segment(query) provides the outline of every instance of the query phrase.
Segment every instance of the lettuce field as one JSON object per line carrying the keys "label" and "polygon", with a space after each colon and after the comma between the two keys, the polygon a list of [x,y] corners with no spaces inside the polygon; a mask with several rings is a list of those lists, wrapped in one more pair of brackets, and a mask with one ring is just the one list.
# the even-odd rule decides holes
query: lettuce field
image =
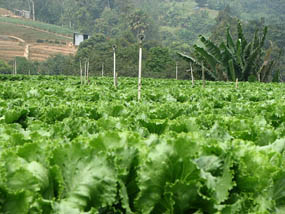
{"label": "lettuce field", "polygon": [[137,79],[129,78],[120,78],[118,88],[114,90],[111,78],[92,78],[89,85],[80,85],[80,79],[73,77],[42,77],[0,76],[0,213],[7,214],[130,214],[274,214],[285,214],[285,84],[240,83],[236,90],[234,83],[226,82],[207,82],[205,89],[198,80],[194,87],[187,81],[143,79],[142,100],[137,102]]}

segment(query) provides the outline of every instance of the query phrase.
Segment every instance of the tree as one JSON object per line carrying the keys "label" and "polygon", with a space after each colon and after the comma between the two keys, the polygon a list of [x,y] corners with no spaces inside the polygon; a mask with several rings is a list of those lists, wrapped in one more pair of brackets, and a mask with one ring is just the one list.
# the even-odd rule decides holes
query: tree
{"label": "tree", "polygon": [[274,61],[270,57],[272,49],[271,47],[266,51],[264,51],[263,46],[264,46],[267,33],[267,27],[265,27],[261,36],[260,37],[257,29],[251,42],[247,41],[244,35],[240,21],[237,26],[238,37],[235,42],[228,27],[226,42],[221,42],[219,46],[216,45],[211,41],[203,36],[200,36],[200,40],[204,45],[204,47],[200,47],[194,44],[194,51],[192,56],[187,56],[181,53],[180,55],[185,59],[201,66],[204,64],[206,69],[213,79],[218,80],[224,79],[233,81],[237,78],[242,81],[247,81],[250,79],[255,78],[261,81],[267,81],[269,76],[272,72],[274,65]]}
{"label": "tree", "polygon": [[12,70],[12,69],[7,63],[2,60],[0,60],[0,73],[3,74],[10,74]]}
{"label": "tree", "polygon": [[48,58],[48,60],[44,62],[40,65],[41,74],[56,75],[69,75],[73,74],[74,75],[75,68],[74,64],[74,60],[73,57],[69,56],[65,56],[60,54],[55,55],[55,56]]}
{"label": "tree", "polygon": [[169,50],[168,48],[158,47],[155,47],[151,48],[148,54],[147,60],[146,63],[147,69],[151,72],[163,72],[168,68],[170,64],[174,64],[173,60],[171,59]]}
{"label": "tree", "polygon": [[[27,74],[31,73],[32,74],[36,73],[36,68],[32,62],[32,61],[27,60],[25,57],[16,57],[15,60],[16,58],[17,66],[17,74]],[[8,63],[12,66],[14,64],[14,60],[12,60]]]}
{"label": "tree", "polygon": [[205,7],[208,2],[206,1],[208,0],[195,0],[199,7]]}
{"label": "tree", "polygon": [[150,21],[148,15],[142,10],[137,10],[130,14],[128,18],[129,22],[129,26],[131,30],[134,34],[134,35],[138,35],[140,33],[145,33],[150,27]]}

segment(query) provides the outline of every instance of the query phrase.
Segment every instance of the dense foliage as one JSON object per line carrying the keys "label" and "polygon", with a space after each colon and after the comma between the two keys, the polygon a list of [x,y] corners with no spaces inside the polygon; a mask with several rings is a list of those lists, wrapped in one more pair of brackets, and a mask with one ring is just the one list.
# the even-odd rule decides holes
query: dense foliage
{"label": "dense foliage", "polygon": [[95,213],[172,213],[237,214],[244,213],[281,214],[285,212],[285,170],[285,109],[284,84],[240,83],[238,90],[231,83],[209,82],[204,90],[198,81],[192,88],[188,81],[160,80],[147,79],[143,81],[143,98],[141,102],[137,101],[137,80],[130,78],[120,78],[118,88],[114,89],[110,78],[92,78],[89,85],[81,86],[78,78],[36,76],[32,77],[2,75],[0,82],[0,213],[58,213],[62,214]]}
{"label": "dense foliage", "polygon": [[[230,1],[222,0],[157,0],[153,1],[147,0],[87,0],[83,1],[73,0],[15,0],[11,1],[7,0],[0,0],[0,7],[11,9],[17,8],[31,10],[32,1],[35,6],[35,14],[36,20],[58,25],[58,26],[53,28],[52,25],[45,25],[35,22],[35,25],[46,28],[54,32],[61,32],[65,34],[77,31],[95,36],[99,34],[104,36],[108,40],[112,40],[116,45],[124,48],[123,53],[124,57],[131,57],[129,61],[121,59],[122,65],[126,65],[122,73],[132,76],[133,69],[136,65],[133,64],[134,49],[137,44],[137,34],[143,31],[146,35],[146,41],[148,44],[147,52],[151,48],[168,49],[161,58],[167,59],[177,51],[189,53],[193,44],[199,44],[199,35],[209,38],[217,45],[221,43],[225,38],[227,25],[234,26],[237,24],[232,22],[233,17],[239,18],[243,24],[245,33],[247,39],[252,38],[257,27],[268,25],[268,40],[272,41],[272,58],[277,62],[273,74],[280,77],[285,70],[285,55],[281,53],[284,46],[285,29],[284,26],[284,2],[275,0],[271,1],[263,0],[234,0]],[[101,55],[108,55],[108,49],[103,50],[97,50],[93,47],[94,55],[89,57],[94,61],[93,68],[99,71],[106,60],[100,60]],[[164,77],[170,77],[176,60],[172,58],[173,61],[172,66],[165,66],[164,72],[167,73]],[[154,68],[154,71],[160,71],[164,69],[156,69],[161,61],[154,65],[156,58],[152,62],[148,62],[146,68]],[[179,62],[180,68],[184,71],[189,69],[189,65]],[[158,76],[157,72],[151,72],[153,77]],[[1,18],[3,20],[11,22],[11,19]],[[264,47],[268,48],[271,44],[267,43]],[[236,38],[234,32],[232,37]],[[95,60],[95,55],[99,60]],[[59,26],[65,26],[61,29]]]}
{"label": "dense foliage", "polygon": [[0,73],[3,74],[10,74],[12,70],[10,66],[5,62],[2,60],[0,60]]}
{"label": "dense foliage", "polygon": [[204,46],[203,48],[194,44],[194,50],[191,57],[180,53],[178,54],[188,61],[205,67],[210,75],[214,80],[229,80],[234,81],[237,79],[244,81],[261,81],[263,82],[270,81],[269,79],[272,75],[275,63],[271,58],[272,47],[270,47],[265,52],[264,47],[266,37],[268,30],[266,26],[261,35],[257,29],[251,42],[246,40],[240,21],[237,25],[237,37],[236,42],[233,38],[229,28],[227,29],[226,42],[221,42],[219,46],[215,45],[211,40],[207,39],[203,36],[199,37]]}

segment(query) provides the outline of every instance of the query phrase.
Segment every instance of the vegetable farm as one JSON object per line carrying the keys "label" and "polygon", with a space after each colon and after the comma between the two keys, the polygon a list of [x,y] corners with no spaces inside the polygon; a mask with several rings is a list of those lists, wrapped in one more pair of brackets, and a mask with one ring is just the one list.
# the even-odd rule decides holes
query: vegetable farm
{"label": "vegetable farm", "polygon": [[78,77],[14,76],[0,76],[0,213],[9,214],[91,214],[124,213],[147,214],[242,214],[280,214],[285,213],[285,85],[276,83],[256,83],[240,82],[237,89],[233,82],[207,82],[206,87],[198,80],[193,88],[189,81],[143,79],[142,96],[141,101],[137,101],[137,78],[119,78],[118,87],[115,89],[111,78],[90,78],[90,84],[82,86]]}

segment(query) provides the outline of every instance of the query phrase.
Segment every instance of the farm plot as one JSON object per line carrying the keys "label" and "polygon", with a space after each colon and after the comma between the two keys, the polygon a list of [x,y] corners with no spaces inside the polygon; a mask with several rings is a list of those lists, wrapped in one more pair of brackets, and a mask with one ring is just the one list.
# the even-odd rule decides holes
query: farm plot
{"label": "farm plot", "polygon": [[24,77],[0,76],[0,213],[56,213],[63,214],[94,213],[139,213],[144,214],[175,213],[232,214],[249,213],[256,214],[285,213],[285,84],[240,83],[238,90],[232,83],[208,82],[205,90],[199,83],[193,88],[188,81],[162,80],[147,79],[143,81],[142,101],[137,101],[137,80],[130,78],[120,78],[118,88],[114,89],[110,78],[92,78],[89,85],[82,87],[77,77]]}

